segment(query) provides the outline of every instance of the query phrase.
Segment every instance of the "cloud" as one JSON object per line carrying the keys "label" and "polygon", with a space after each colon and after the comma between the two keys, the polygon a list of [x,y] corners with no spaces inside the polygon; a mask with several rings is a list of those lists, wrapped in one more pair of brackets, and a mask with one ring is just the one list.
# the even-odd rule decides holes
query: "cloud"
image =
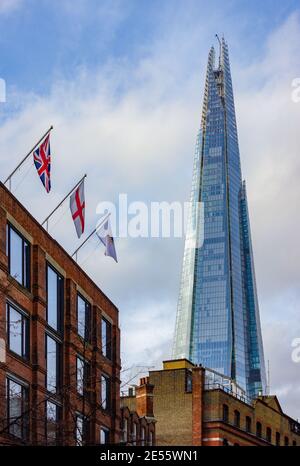
{"label": "cloud", "polygon": [[[24,95],[17,90],[10,94],[12,104],[17,101],[18,106],[5,120],[0,129],[0,171],[7,174],[51,123],[55,126],[52,136],[53,164],[53,192],[50,198],[41,189],[40,182],[29,163],[27,177],[22,180],[27,168],[14,180],[14,190],[21,181],[16,194],[38,219],[42,220],[74,183],[87,171],[87,206],[89,230],[95,225],[97,202],[104,200],[117,201],[118,193],[128,193],[129,200],[189,200],[195,139],[200,120],[206,57],[210,44],[207,37],[213,37],[210,25],[217,17],[209,18],[205,27],[186,13],[181,19],[175,15],[156,32],[156,38],[133,64],[127,56],[112,58],[99,68],[78,68],[72,80],[56,79],[48,96]],[[300,39],[300,15],[294,14],[269,35],[257,54],[260,58],[246,63],[231,57],[239,133],[242,168],[247,184],[266,359],[270,359],[272,391],[281,395],[281,401],[290,414],[300,416],[299,398],[295,394],[300,379],[298,366],[291,361],[291,340],[300,335],[299,312],[299,217],[298,212],[300,196],[299,131],[300,105],[291,100],[291,81],[299,75],[300,63],[295,48]],[[159,365],[160,360],[170,357],[170,346],[174,326],[183,248],[183,240],[147,239],[118,239],[117,243],[119,264],[105,257],[95,239],[82,252],[78,260],[85,269],[120,308],[123,361],[128,365],[135,363]],[[71,219],[67,214],[56,224],[64,210],[50,223],[51,233],[72,253],[77,244]],[[118,22],[122,16],[112,14],[112,20]]]}
{"label": "cloud", "polygon": [[16,10],[18,8],[22,5],[24,0],[0,0],[0,14],[6,14]]}

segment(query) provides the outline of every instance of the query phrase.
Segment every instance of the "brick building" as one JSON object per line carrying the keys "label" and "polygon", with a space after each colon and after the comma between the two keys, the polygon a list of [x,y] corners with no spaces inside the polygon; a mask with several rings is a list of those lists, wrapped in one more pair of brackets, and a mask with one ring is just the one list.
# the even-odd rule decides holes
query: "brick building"
{"label": "brick building", "polygon": [[121,443],[128,446],[152,446],[156,445],[155,429],[156,421],[153,411],[153,392],[154,386],[150,384],[148,377],[140,378],[140,385],[129,389],[128,395],[121,397]]}
{"label": "brick building", "polygon": [[228,445],[239,446],[300,445],[300,424],[285,414],[282,410],[276,396],[260,396],[254,400],[248,399],[242,390],[228,378],[201,366],[196,366],[185,359],[180,360],[164,361],[163,370],[149,371],[149,383],[154,386],[153,411],[157,421],[156,428],[156,445],[179,446],[187,445],[219,446]]}
{"label": "brick building", "polygon": [[120,408],[119,386],[120,362],[118,311],[114,305],[66,252],[38,223],[2,184],[0,184],[0,444],[35,444],[50,445],[55,444],[72,445],[108,443],[119,442]]}

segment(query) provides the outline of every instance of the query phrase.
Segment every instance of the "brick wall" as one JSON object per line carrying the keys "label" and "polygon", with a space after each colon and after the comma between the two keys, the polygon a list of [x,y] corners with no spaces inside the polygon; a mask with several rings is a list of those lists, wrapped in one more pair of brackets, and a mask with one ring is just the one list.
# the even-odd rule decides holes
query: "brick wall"
{"label": "brick wall", "polygon": [[[99,443],[101,425],[111,430],[111,442],[119,441],[120,409],[119,387],[120,365],[120,333],[118,325],[118,310],[115,306],[66,252],[34,219],[14,197],[0,183],[0,337],[7,342],[6,327],[6,303],[8,299],[27,312],[30,318],[30,349],[29,362],[25,361],[6,349],[6,361],[0,364],[0,433],[6,421],[4,413],[6,412],[5,383],[7,373],[17,376],[29,385],[30,423],[30,443],[37,444],[42,443],[45,437],[44,423],[45,415],[45,400],[47,396],[45,385],[46,366],[45,357],[46,301],[46,263],[50,262],[64,277],[64,314],[62,348],[63,367],[61,399],[65,432],[64,443],[74,444],[74,412],[83,410],[92,418],[90,442]],[[8,274],[8,262],[6,254],[6,225],[8,220],[31,242],[31,286],[29,292]],[[83,355],[91,364],[91,403],[83,403],[76,393],[76,354]],[[83,293],[91,305],[92,323],[92,339],[90,343],[84,343],[77,333],[77,290]],[[101,319],[102,315],[112,323],[112,361],[105,358],[102,353],[101,328]],[[111,392],[112,404],[110,413],[101,408],[100,379],[103,372],[111,378]],[[5,443],[14,442],[6,432],[0,438]]]}

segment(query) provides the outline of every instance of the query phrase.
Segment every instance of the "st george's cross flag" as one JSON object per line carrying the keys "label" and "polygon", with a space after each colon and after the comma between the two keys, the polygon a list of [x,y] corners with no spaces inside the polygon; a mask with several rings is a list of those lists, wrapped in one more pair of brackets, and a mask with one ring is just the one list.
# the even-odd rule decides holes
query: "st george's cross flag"
{"label": "st george's cross flag", "polygon": [[46,189],[47,193],[49,193],[51,189],[51,182],[50,178],[51,164],[50,139],[50,134],[48,134],[44,140],[33,152],[34,163],[41,181]]}
{"label": "st george's cross flag", "polygon": [[70,197],[70,208],[78,238],[84,233],[85,223],[85,204],[84,185],[84,181],[82,181],[75,191]]}
{"label": "st george's cross flag", "polygon": [[107,218],[103,225],[101,225],[99,229],[95,232],[105,247],[105,255],[112,257],[117,263],[117,257],[116,252],[113,235],[112,234],[110,222],[109,218]]}

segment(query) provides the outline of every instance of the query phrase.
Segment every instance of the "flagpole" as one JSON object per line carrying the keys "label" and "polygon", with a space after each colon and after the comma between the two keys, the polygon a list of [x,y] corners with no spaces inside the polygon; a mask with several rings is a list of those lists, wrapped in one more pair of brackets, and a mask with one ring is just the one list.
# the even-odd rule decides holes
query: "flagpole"
{"label": "flagpole", "polygon": [[13,171],[7,178],[3,184],[5,185],[9,180],[9,189],[11,192],[11,179],[13,175],[17,172],[22,165],[28,158],[32,153],[34,150],[40,143],[48,134],[53,129],[53,125],[50,126],[50,127],[40,139],[27,154]]}
{"label": "flagpole", "polygon": [[81,244],[74,252],[71,257],[75,257],[76,263],[77,261],[77,254],[78,252],[87,242],[97,231],[97,230],[101,228],[107,220],[111,214],[112,213],[108,213],[106,217],[101,221],[100,225],[97,225],[96,227],[90,234]]}
{"label": "flagpole", "polygon": [[55,208],[46,218],[42,223],[41,225],[43,226],[46,222],[46,229],[48,232],[48,222],[50,218],[58,209],[65,201],[76,189],[83,181],[87,176],[87,174],[85,174],[71,190],[62,200]]}

